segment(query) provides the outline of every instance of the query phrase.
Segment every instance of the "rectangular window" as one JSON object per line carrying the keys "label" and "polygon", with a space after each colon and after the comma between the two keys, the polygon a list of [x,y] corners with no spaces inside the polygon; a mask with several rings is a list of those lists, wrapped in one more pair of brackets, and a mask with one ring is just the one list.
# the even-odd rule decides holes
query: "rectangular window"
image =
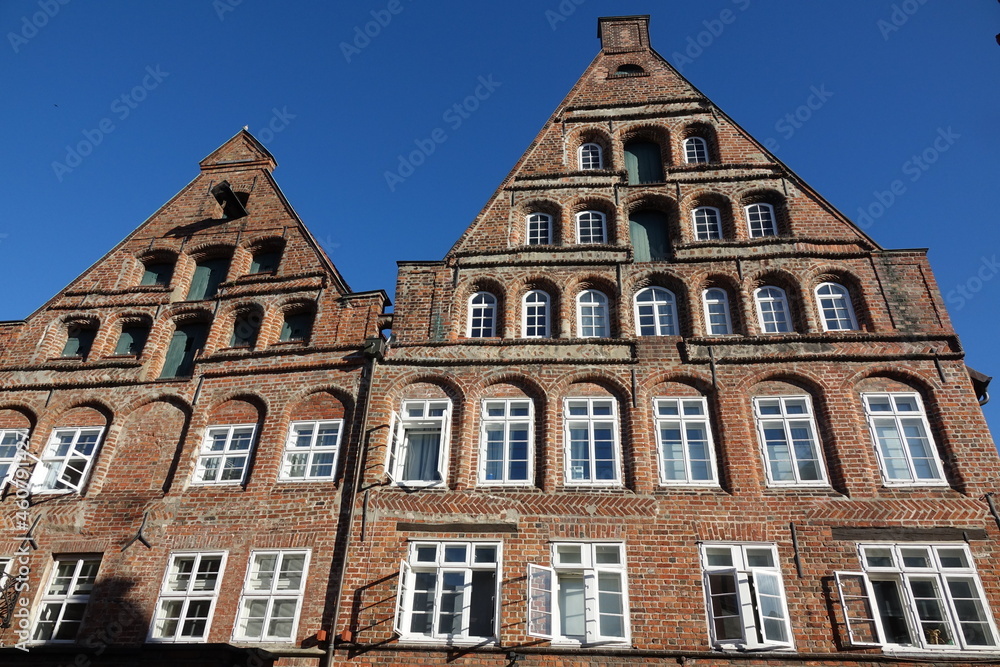
{"label": "rectangular window", "polygon": [[655,421],[660,459],[660,480],[662,484],[679,485],[718,486],[714,447],[705,397],[687,398],[660,398],[654,400]]}
{"label": "rectangular window", "polygon": [[620,458],[616,401],[611,398],[573,398],[565,400],[564,411],[566,452],[566,484],[620,485]]}
{"label": "rectangular window", "polygon": [[759,397],[753,399],[754,412],[759,438],[765,462],[769,486],[827,486],[827,481],[825,468],[817,437],[810,396],[780,396],[776,397]]}
{"label": "rectangular window", "polygon": [[478,643],[496,638],[498,619],[500,544],[483,542],[410,542],[407,559],[401,563],[395,630],[405,640],[428,640],[451,643]]}
{"label": "rectangular window", "polygon": [[309,556],[309,551],[254,551],[251,555],[233,638],[238,641],[281,642],[294,641],[303,595]]}
{"label": "rectangular window", "polygon": [[7,481],[13,477],[22,453],[27,445],[28,430],[24,429],[0,429],[0,490],[2,490]]}
{"label": "rectangular window", "polygon": [[526,484],[530,481],[533,423],[532,401],[528,399],[489,399],[483,400],[480,455],[480,484]]}
{"label": "rectangular window", "polygon": [[792,635],[776,547],[770,544],[709,544],[701,546],[702,564],[710,632],[714,646],[725,649],[791,648]]}
{"label": "rectangular window", "polygon": [[627,643],[629,636],[629,608],[624,543],[553,543],[552,548],[552,567],[529,565],[528,580],[528,635],[550,639],[555,642],[585,645],[603,643]]}
{"label": "rectangular window", "polygon": [[914,393],[862,394],[870,429],[885,483],[889,485],[942,485],[946,484],[940,460],[937,455],[927,419],[920,397]]}
{"label": "rectangular window", "polygon": [[215,603],[220,585],[226,556],[225,552],[204,553],[173,553],[165,574],[150,631],[150,640],[166,642],[203,642],[207,639]]}
{"label": "rectangular window", "polygon": [[851,646],[880,646],[951,650],[997,650],[998,636],[968,545],[962,544],[908,544],[859,544],[862,572],[836,572],[836,581]]}
{"label": "rectangular window", "polygon": [[86,482],[94,459],[99,448],[103,428],[84,428],[58,428],[54,430],[44,451],[33,472],[30,483],[32,492],[68,491],[80,492]]}
{"label": "rectangular window", "polygon": [[57,556],[46,589],[39,603],[39,610],[32,635],[33,641],[46,642],[74,641],[77,637],[97,576],[101,560],[100,556]]}
{"label": "rectangular window", "polygon": [[245,477],[253,444],[255,425],[211,426],[206,432],[196,467],[193,484],[242,484]]}
{"label": "rectangular window", "polygon": [[290,423],[280,476],[282,480],[334,479],[341,435],[343,420],[330,421],[300,421]]}
{"label": "rectangular window", "polygon": [[401,416],[394,413],[390,431],[392,440],[388,449],[387,473],[393,482],[402,486],[428,486],[444,483],[450,426],[451,404],[449,400],[408,400],[403,403]]}

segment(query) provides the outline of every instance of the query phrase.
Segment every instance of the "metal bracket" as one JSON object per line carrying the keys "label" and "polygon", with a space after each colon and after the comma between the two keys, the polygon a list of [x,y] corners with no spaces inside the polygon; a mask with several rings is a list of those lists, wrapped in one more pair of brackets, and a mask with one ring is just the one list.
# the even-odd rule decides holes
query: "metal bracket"
{"label": "metal bracket", "polygon": [[145,546],[150,549],[153,547],[143,534],[143,531],[147,522],[149,510],[144,512],[141,524],[135,536],[130,540],[121,548],[121,553],[128,549],[131,545],[137,541],[141,542]]}

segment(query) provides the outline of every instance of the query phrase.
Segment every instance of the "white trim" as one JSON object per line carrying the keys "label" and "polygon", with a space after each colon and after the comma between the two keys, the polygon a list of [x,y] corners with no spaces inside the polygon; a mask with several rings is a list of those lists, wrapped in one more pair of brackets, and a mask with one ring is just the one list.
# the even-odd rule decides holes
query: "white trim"
{"label": "white trim", "polygon": [[[761,238],[774,237],[778,236],[778,226],[775,208],[772,204],[762,202],[758,202],[744,207],[744,214],[746,219],[749,237],[752,238]],[[766,210],[768,212],[770,225],[768,229],[764,227],[761,219],[755,220],[752,218],[763,218],[760,213]],[[760,226],[759,230],[754,229],[755,224]],[[759,211],[756,207],[760,207]],[[750,209],[754,209],[753,213]]]}
{"label": "white trim", "polygon": [[[702,297],[702,302],[705,320],[705,332],[707,336],[733,335],[734,333],[731,316],[729,294],[726,289],[719,287],[711,287],[703,290]],[[717,333],[712,331],[711,315],[710,308],[711,304],[721,304],[724,310],[726,331],[725,333]],[[708,292],[718,291],[723,295],[723,299],[709,299]]]}
{"label": "white trim", "polygon": [[[787,294],[784,289],[773,285],[766,285],[755,289],[753,295],[758,318],[758,327],[761,334],[768,335],[772,334],[793,333],[795,328],[792,318]],[[785,330],[767,331],[768,325],[765,321],[763,307],[764,302],[778,306],[771,311],[774,314],[779,314],[783,319]],[[760,292],[775,290],[779,294],[769,294],[762,298]],[[775,319],[771,324],[777,324],[779,320]]]}
{"label": "white trim", "polygon": [[[249,470],[250,461],[255,450],[257,431],[256,424],[237,424],[233,425],[215,425],[206,427],[205,432],[199,452],[191,482],[191,486],[236,486],[244,483]],[[227,469],[226,464],[231,460],[237,460],[243,457],[243,462],[238,479],[222,479],[223,475]],[[245,450],[231,448],[237,429],[249,430],[249,442]],[[218,467],[213,470],[217,475],[216,479],[204,479],[210,470],[205,464],[207,460],[219,459]],[[222,450],[215,450],[211,448],[215,441],[213,435],[225,431],[226,435]]]}
{"label": "white trim", "polygon": [[[556,634],[557,615],[555,594],[556,584],[556,576],[554,568],[528,563],[527,592],[526,598],[528,606],[526,635],[544,639],[553,639]],[[549,632],[537,629],[535,622],[538,616],[544,617],[542,623],[547,620]],[[543,577],[539,575],[548,575],[548,587],[534,586],[535,582]],[[543,601],[536,606],[536,602],[540,597]]]}
{"label": "white trim", "polygon": [[[549,214],[536,211],[525,215],[525,244],[531,246],[552,244],[553,222],[553,217]],[[545,236],[539,235],[539,242],[533,242],[532,225],[539,225],[544,223]],[[537,217],[540,220],[532,220]]]}
{"label": "white trim", "polygon": [[[492,292],[478,291],[469,296],[468,302],[466,336],[470,338],[492,338],[497,336],[499,308],[499,300]],[[476,299],[481,299],[484,303],[475,303]],[[488,319],[489,326],[484,325]]]}
{"label": "white trim", "polygon": [[[336,478],[341,442],[345,423],[343,419],[331,420],[303,420],[290,422],[284,450],[278,480],[285,482],[329,481]],[[310,471],[314,466],[315,455],[332,453],[331,471],[329,475],[311,475]],[[337,424],[336,443],[331,446],[325,446],[317,445],[320,429],[327,426]],[[296,455],[306,455],[305,472],[302,476],[290,476],[290,469],[296,466],[291,463],[291,458]],[[299,434],[295,428],[311,425],[310,444],[306,447],[298,447],[297,443]]]}
{"label": "white trim", "polygon": [[[8,442],[1,447],[13,447],[14,451],[12,456],[0,457],[0,465],[7,465],[6,471],[0,474],[0,492],[2,492],[5,486],[13,479],[16,474],[21,461],[27,451],[29,440],[29,430],[24,428],[5,428],[0,430],[0,444],[10,436],[13,436],[15,442]],[[27,473],[20,478],[23,480]]]}
{"label": "white trim", "polygon": [[[948,482],[945,477],[940,457],[920,395],[915,392],[866,392],[861,395],[870,434],[878,462],[884,485],[888,487],[899,486],[947,486]],[[910,479],[889,478],[889,469],[883,453],[875,420],[893,419],[897,435],[903,433],[901,419],[919,419],[931,456],[927,459],[932,462],[935,479],[918,479],[911,450],[905,443],[900,442],[900,448]],[[885,396],[889,401],[893,409],[888,411],[871,411],[871,397]],[[910,398],[914,399],[917,410],[900,412],[895,406],[898,398]]]}
{"label": "white trim", "polygon": [[[719,483],[711,421],[706,397],[702,396],[671,396],[669,397],[657,397],[652,400],[656,446],[660,485],[675,487],[679,486],[690,487],[719,488]],[[702,480],[692,480],[691,461],[688,438],[688,424],[702,424],[705,431],[710,479]],[[684,479],[667,479],[664,454],[663,433],[663,422],[677,422],[680,440],[681,452],[684,469]],[[701,405],[702,414],[695,416],[686,415],[683,410],[686,402],[697,402]],[[676,402],[678,415],[660,415],[660,406],[667,402]]]}
{"label": "white trim", "polygon": [[[228,555],[227,551],[172,551],[169,555],[156,604],[153,613],[146,641],[150,643],[205,643],[209,639],[216,604],[224,575]],[[204,629],[200,636],[180,637],[191,601],[210,601]],[[173,635],[169,637],[155,637],[162,602],[182,600],[182,606]],[[195,591],[192,586],[196,581],[199,567],[205,558],[220,558],[214,588],[210,591]],[[188,583],[183,591],[167,589],[172,569],[176,558],[195,557]]]}
{"label": "white trim", "polygon": [[[34,611],[31,627],[30,644],[64,644],[76,642],[88,609],[93,588],[100,573],[103,558],[101,554],[67,554],[53,557],[47,579]],[[56,605],[59,609],[52,628],[53,635],[57,634],[64,622],[64,615],[69,605],[84,605],[84,613],[80,621],[70,620],[69,623],[78,623],[77,630],[73,637],[65,639],[37,639],[38,628],[47,606]],[[65,593],[50,593],[58,573],[60,563],[74,563]],[[81,585],[81,572],[84,564],[97,562],[97,568],[91,581],[89,577],[83,579],[84,585],[88,587],[85,593],[76,592],[77,587]],[[12,557],[6,567],[8,567],[14,562]]]}
{"label": "white trim", "polygon": [[[232,635],[234,641],[257,643],[291,643],[296,641],[307,579],[311,553],[310,549],[261,549],[252,551],[249,557],[242,591],[238,604]],[[276,599],[295,599],[295,611],[292,618],[290,635],[286,637],[267,635],[267,628],[271,621]],[[256,556],[274,555],[277,557],[271,575],[271,588],[266,591],[249,590]],[[262,621],[261,637],[248,636],[240,633],[241,622],[246,623],[245,603],[262,600],[266,602],[265,616]],[[280,582],[280,573],[287,557],[302,555],[303,560],[298,589],[277,589]]]}
{"label": "white trim", "polygon": [[[603,149],[600,144],[593,142],[588,142],[580,145],[577,151],[578,168],[583,171],[590,170],[599,170],[604,169]],[[584,149],[594,149],[595,147],[597,151],[597,166],[585,166]]]}
{"label": "white trim", "polygon": [[[577,316],[576,327],[577,338],[611,338],[611,325],[609,299],[603,292],[593,289],[588,289],[580,292],[576,298],[576,312]],[[583,323],[583,311],[584,305],[582,300],[585,296],[594,298],[594,301],[588,301],[587,307],[594,311],[589,316],[594,322],[588,327],[595,332],[587,335],[584,331],[585,327]]]}
{"label": "white trim", "polygon": [[[527,291],[522,299],[522,308],[521,329],[522,337],[527,338],[551,338],[553,333],[552,320],[551,296],[543,290],[534,289]],[[527,332],[529,327],[528,320],[529,316],[528,312],[529,308],[541,308],[543,312],[542,317],[545,323],[545,331],[544,335],[532,335]],[[540,296],[545,298],[542,302],[534,302],[529,305],[528,298],[534,296]]]}
{"label": "white trim", "polygon": [[[633,297],[633,303],[636,335],[640,337],[651,336],[679,336],[680,330],[676,295],[669,289],[657,286],[650,286],[637,291]],[[644,326],[650,326],[643,323],[643,319],[652,318],[653,333],[643,333]],[[652,295],[652,300],[640,303],[640,296],[647,294]],[[652,313],[643,315],[639,308],[652,308]],[[665,306],[668,312],[664,315],[661,311],[661,306]]]}
{"label": "white trim", "polygon": [[[539,570],[549,569],[553,572],[551,605],[552,615],[552,644],[561,646],[630,645],[631,633],[628,575],[626,544],[620,541],[573,541],[551,542],[551,569],[529,564],[529,570],[533,567]],[[559,602],[560,574],[580,577],[583,586],[584,600],[583,604],[585,633],[582,637],[561,635],[562,613]],[[623,636],[604,636],[600,632],[601,601],[608,599],[600,590],[600,578],[602,574],[620,576],[621,610]],[[615,546],[619,563],[598,562],[597,547]],[[579,547],[579,560],[575,562],[560,562],[560,547]]]}
{"label": "white trim", "polygon": [[[440,486],[446,485],[448,477],[448,466],[450,446],[450,434],[452,414],[452,403],[450,399],[409,399],[403,401],[399,415],[394,414],[396,429],[395,439],[390,445],[387,461],[387,474],[394,485],[409,488]],[[421,431],[430,433],[437,430],[440,438],[438,449],[437,473],[441,479],[435,480],[405,479],[403,475],[406,468],[406,459],[409,442],[408,433]],[[429,416],[423,415],[430,410],[431,404],[444,404],[444,411],[443,415]],[[421,417],[409,417],[407,414],[408,406],[422,404]]]}
{"label": "white trim", "polygon": [[[602,212],[594,210],[585,210],[576,214],[574,218],[576,225],[576,242],[579,244],[604,244],[608,242],[607,216]],[[593,239],[594,234],[590,234],[591,238],[585,241],[581,232],[581,223],[583,216],[595,216],[596,220],[593,219],[589,221],[592,227],[595,222],[600,222],[600,234],[598,239]]]}
{"label": "white trim", "polygon": [[[683,150],[686,164],[707,164],[712,160],[709,152],[708,141],[704,138],[700,136],[692,136],[685,139],[683,143]],[[704,159],[697,159],[702,156],[698,154],[703,154]],[[693,145],[696,146],[693,150],[689,147]],[[693,160],[691,153],[696,153]]]}
{"label": "white trim", "polygon": [[[816,304],[824,331],[845,331],[856,330],[860,329],[854,310],[850,292],[846,287],[840,284],[831,282],[824,282],[816,286],[814,293],[816,300]],[[824,299],[831,301],[840,301],[840,306],[835,305],[831,308],[835,311],[834,318],[827,319],[827,310],[824,306]],[[839,327],[830,328],[831,319],[835,322],[847,321],[848,328]],[[836,294],[829,294],[821,295],[820,290],[825,288],[837,292]],[[839,316],[836,312],[842,309],[846,314],[846,318]]]}
{"label": "white trim", "polygon": [[[699,206],[691,210],[692,229],[694,238],[697,241],[722,240],[724,236],[721,211],[717,207],[709,206]],[[702,234],[699,228],[699,221],[698,216],[700,212],[710,212],[714,214],[714,229],[711,227],[712,221],[705,221],[706,227],[706,235]]]}
{"label": "white trim", "polygon": [[[830,487],[826,470],[824,452],[820,442],[810,395],[769,395],[754,397],[752,401],[758,441],[765,468],[768,487]],[[780,422],[785,445],[788,451],[788,462],[791,466],[792,480],[774,480],[767,444],[767,438],[763,422]],[[793,431],[792,422],[807,422],[811,447],[817,463],[819,479],[813,480],[802,480]],[[779,414],[763,414],[761,410],[761,402],[778,401]],[[806,411],[802,413],[788,413],[787,406],[794,401],[803,401]]]}
{"label": "white trim", "polygon": [[[617,399],[609,395],[605,397],[567,397],[563,399],[564,455],[564,485],[569,486],[622,486],[621,454],[621,443]],[[614,479],[596,479],[596,460],[594,431],[595,424],[611,422],[612,430],[612,455],[611,464],[613,467]],[[585,424],[587,433],[587,459],[586,464],[591,470],[586,478],[573,479],[571,427],[574,423]],[[611,406],[611,415],[594,415],[594,406],[596,402],[607,403]],[[586,403],[586,415],[570,415],[570,402]]]}
{"label": "white trim", "polygon": [[[525,397],[523,398],[483,398],[480,404],[480,435],[478,477],[478,484],[482,486],[531,486],[534,479],[534,403],[532,399]],[[525,424],[527,432],[526,451],[526,478],[516,480],[508,479],[509,474],[511,442],[510,435],[512,425]],[[488,434],[490,425],[499,425],[502,430],[503,438],[501,445],[504,450],[500,461],[502,468],[501,479],[491,480],[486,479],[486,466],[488,462]],[[510,412],[513,403],[527,403],[528,412],[527,416],[512,416]],[[502,404],[504,408],[504,416],[492,417],[488,415],[488,404]]]}
{"label": "white trim", "polygon": [[[80,493],[86,485],[95,460],[101,450],[105,428],[101,427],[60,427],[54,428],[40,457],[34,457],[23,448],[23,454],[36,459],[36,464],[29,482],[31,493],[38,494],[61,493]],[[96,435],[89,454],[77,450],[82,434],[96,431]],[[76,471],[80,477],[75,482],[66,475],[67,469]],[[69,441],[60,441],[60,435],[73,433]],[[82,469],[71,467],[70,463],[83,461]],[[64,445],[69,445],[64,454],[58,454],[58,448]]]}

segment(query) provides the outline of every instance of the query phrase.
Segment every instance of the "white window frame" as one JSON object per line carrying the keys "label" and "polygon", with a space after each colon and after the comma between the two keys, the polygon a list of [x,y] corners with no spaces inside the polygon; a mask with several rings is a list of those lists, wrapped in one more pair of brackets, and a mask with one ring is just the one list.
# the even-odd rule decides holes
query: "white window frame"
{"label": "white window frame", "polygon": [[[711,287],[704,290],[702,297],[705,319],[705,324],[706,334],[710,336],[725,335],[731,335],[734,333],[732,323],[728,291],[720,287]],[[713,307],[719,308],[720,306],[725,319],[725,326],[722,332],[713,330],[715,326],[712,322],[712,316],[719,313],[712,313]],[[720,293],[722,298],[714,298],[709,295],[714,292]]]}
{"label": "white window frame", "polygon": [[[450,448],[450,439],[452,404],[449,399],[409,399],[403,401],[400,413],[393,412],[390,424],[390,442],[387,448],[386,472],[393,485],[404,487],[428,487],[445,485],[448,477],[448,460]],[[440,480],[408,479],[404,477],[408,452],[410,444],[409,435],[414,432],[434,432],[436,429],[439,434],[437,472]],[[409,416],[413,409],[421,405],[420,416]],[[440,410],[443,414],[429,415],[432,409],[435,413]]]}
{"label": "white window frame", "polygon": [[[479,462],[479,484],[486,486],[526,486],[531,484],[533,479],[534,439],[534,415],[533,400],[526,398],[484,398],[481,404],[481,416]],[[525,477],[521,479],[511,479],[510,473],[512,441],[510,436],[512,428],[523,429],[526,433],[526,444]],[[502,467],[501,477],[497,479],[487,479],[489,432],[495,432],[498,427],[502,436],[501,446],[503,450],[502,457],[499,461]],[[527,415],[511,415],[511,409],[516,403],[527,407]],[[492,408],[503,408],[503,416],[491,416],[489,413]]]}
{"label": "white window frame", "polygon": [[[607,243],[607,217],[603,212],[592,210],[580,211],[575,215],[577,242],[579,244],[603,244]],[[585,218],[588,226],[586,237],[584,234],[584,226]],[[594,233],[595,227],[599,223],[599,234]]]}
{"label": "white window frame", "polygon": [[4,489],[7,483],[13,479],[15,475],[28,446],[28,429],[18,428],[0,429],[0,452],[2,452],[8,448],[13,447],[13,453],[9,456],[0,456],[0,492]]}
{"label": "white window frame", "polygon": [[[499,633],[501,612],[502,558],[502,543],[498,541],[414,540],[407,545],[407,556],[401,563],[398,584],[394,630],[404,641],[454,645],[479,645],[496,643]],[[473,572],[492,571],[495,577],[493,630],[489,636],[470,635],[471,610],[471,600],[477,593],[473,585]],[[434,589],[431,593],[432,603],[430,614],[432,627],[430,634],[412,632],[413,599],[418,574],[430,572],[435,574]],[[462,633],[439,633],[446,574],[462,574],[460,624]],[[494,555],[492,561],[480,560],[479,554],[483,553],[486,559],[491,549]],[[458,548],[465,548],[464,558],[460,561],[455,553]],[[434,549],[433,560],[427,558],[430,549]]]}
{"label": "white window frame", "polygon": [[[866,392],[861,395],[872,440],[885,486],[944,486],[948,484],[934,438],[921,397],[917,392]],[[913,455],[909,443],[901,443],[899,449],[903,456],[899,457],[905,461],[909,478],[890,477],[889,467],[880,437],[876,420],[888,420],[893,420],[897,435],[904,433],[902,420],[920,420],[916,423],[922,430],[930,456],[919,457],[929,462],[934,478],[918,478]],[[886,411],[872,411],[871,406],[872,399],[878,397],[887,397],[893,409]],[[902,399],[912,399],[917,410],[898,410],[898,402]]]}
{"label": "white window frame", "polygon": [[[754,396],[752,403],[759,445],[765,468],[768,487],[829,487],[823,451],[819,438],[811,397],[807,395]],[[773,458],[767,434],[775,425],[780,428],[783,440],[773,442],[783,444],[787,452],[787,458],[783,460],[791,467],[792,479],[775,479],[773,466],[776,462]],[[802,438],[795,438],[794,429],[803,429],[803,423],[808,432],[808,442],[814,459],[800,459],[798,443],[804,442]],[[819,478],[813,480],[803,479],[800,465],[807,461],[815,461]],[[764,404],[777,404],[779,412],[775,414],[766,414],[762,411]],[[789,406],[797,403],[805,407],[805,412],[789,412]],[[772,425],[771,429],[765,428],[765,424]]]}
{"label": "white window frame", "polygon": [[[297,636],[302,604],[308,573],[311,550],[253,550],[249,559],[235,625],[233,631],[233,640],[249,642],[278,642],[283,643],[294,642]],[[289,635],[270,634],[268,630],[274,620],[276,603],[293,601],[295,607]],[[247,634],[246,627],[249,620],[249,606],[262,600],[266,606],[261,623],[261,633],[257,636]],[[282,574],[289,572],[286,568],[286,562],[292,557],[302,557],[302,569],[298,573],[299,581],[297,587],[282,587]],[[255,573],[263,572],[257,559],[275,557],[274,565],[270,573],[270,587],[253,588],[255,581]]]}
{"label": "white window frame", "polygon": [[[579,338],[607,338],[611,337],[610,328],[610,312],[608,296],[598,290],[588,289],[580,292],[576,297],[577,313],[577,334]],[[584,325],[584,317],[591,321],[590,325]],[[588,301],[584,302],[585,297]]]}
{"label": "white window frame", "polygon": [[[660,478],[660,484],[666,486],[707,487],[719,487],[714,443],[707,399],[702,396],[678,396],[653,398],[653,410]],[[696,459],[707,463],[709,478],[694,480],[692,454],[690,441],[691,429],[704,428],[705,439],[706,459]],[[681,461],[685,473],[682,478],[670,478],[667,473],[665,430],[672,427],[676,430],[682,458],[673,460]],[[693,409],[698,409],[699,413],[688,413]]]}
{"label": "white window frame", "polygon": [[[86,485],[94,462],[103,443],[104,427],[58,427],[53,430],[40,458],[36,458],[36,464],[29,483],[32,493],[80,493]],[[93,441],[81,444],[81,437],[86,434],[94,436]],[[76,481],[66,471],[71,471],[77,475]],[[64,451],[60,452],[61,446],[67,446]],[[68,440],[62,439],[63,436],[69,436]],[[77,449],[81,445],[85,449]],[[91,445],[88,452],[87,444]]]}
{"label": "white window frame", "polygon": [[[311,420],[290,422],[279,478],[283,481],[303,482],[318,480],[333,480],[336,476],[344,423],[343,418],[333,420]],[[337,431],[334,444],[330,445],[319,444],[320,430],[328,430],[336,425]],[[311,474],[316,467],[330,465],[330,474]],[[299,437],[305,435],[305,429],[309,429],[308,437],[309,445],[299,446]],[[317,457],[333,455],[330,463],[316,463]],[[293,475],[292,470],[298,467],[304,467],[304,475]],[[295,463],[295,458],[305,456],[305,463]]]}
{"label": "white window frame", "polygon": [[[886,652],[899,651],[982,651],[997,652],[1000,647],[1000,637],[968,544],[959,543],[873,543],[857,544],[861,571],[835,573],[839,599],[847,630],[847,642],[854,647],[881,646]],[[904,619],[911,643],[895,643],[888,640],[872,581],[886,581],[895,583]],[[912,588],[912,582],[931,582],[937,594],[934,599],[942,617],[938,625],[945,625],[953,644],[933,644],[923,630],[919,611],[928,603],[919,604]],[[966,601],[975,599],[981,617],[971,623],[981,626],[993,644],[968,644],[950,583],[957,580],[967,583],[974,598],[959,598]],[[849,578],[856,580],[853,594],[845,592]],[[959,553],[964,565],[955,565],[953,561]],[[865,637],[859,637],[862,626],[869,626]],[[876,564],[869,560],[869,553],[879,559]]]}
{"label": "white window frame", "polygon": [[553,219],[551,215],[539,212],[535,212],[527,215],[525,219],[526,239],[526,243],[531,246],[540,245],[550,245],[552,242],[552,237]]}
{"label": "white window frame", "polygon": [[[622,486],[621,455],[621,443],[617,399],[611,396],[601,397],[569,397],[564,399],[564,478],[566,486]],[[571,434],[577,424],[587,431],[586,454],[589,474],[585,476],[576,476],[572,452],[573,442]],[[605,428],[609,422],[611,427],[611,437],[612,459],[598,459],[595,449],[595,428]],[[610,460],[615,475],[611,478],[597,479],[596,474],[597,462]],[[610,407],[610,414],[595,414],[595,407],[598,403]],[[586,414],[571,414],[572,409],[584,407]]]}
{"label": "white window frame", "polygon": [[[228,553],[224,551],[176,551],[170,553],[147,638],[147,642],[156,643],[205,643],[209,638],[217,600],[225,570]],[[188,614],[192,602],[205,602],[209,602],[209,606],[204,629],[200,635],[182,635],[185,623],[189,621]],[[182,605],[174,633],[170,636],[159,636],[158,623],[163,620],[162,610],[167,603],[180,601]],[[210,590],[195,588],[202,563],[207,559],[219,558],[219,566],[215,576],[214,588]],[[188,558],[194,558],[191,571],[187,573],[189,578],[184,590],[169,589],[172,572],[177,561]]]}
{"label": "white window frame", "polygon": [[468,307],[467,338],[491,338],[497,336],[497,321],[499,310],[498,306],[499,301],[495,295],[486,291],[479,291],[469,296]]}
{"label": "white window frame", "polygon": [[692,136],[684,140],[685,164],[705,164],[710,162],[708,144],[707,140],[699,136]]}
{"label": "white window frame", "polygon": [[[554,542],[551,546],[551,567],[528,564],[528,614],[527,635],[551,640],[554,645],[583,646],[606,645],[629,645],[631,636],[629,593],[625,542]],[[560,575],[582,580],[583,635],[567,635],[562,633],[564,612],[560,600]],[[601,635],[602,617],[621,617],[622,635]],[[618,580],[618,590],[602,588],[602,580]],[[619,601],[619,609],[608,608],[615,600]]]}
{"label": "white window frame", "polygon": [[[580,170],[599,170],[604,168],[603,153],[603,149],[600,144],[592,142],[582,143],[578,150],[578,162]],[[596,150],[596,159],[590,152]]]}
{"label": "white window frame", "polygon": [[[700,548],[710,642],[717,648],[724,650],[759,650],[792,649],[794,644],[791,624],[776,545],[768,543],[723,543],[705,542]],[[739,610],[738,616],[729,616],[739,620],[742,637],[718,637],[713,609],[719,608],[714,605],[713,597],[736,597]],[[781,615],[778,620],[787,639],[773,638],[765,636],[767,623],[761,621],[762,597],[778,598],[776,608]],[[711,583],[713,576],[732,576],[732,591],[714,592]],[[710,564],[710,552],[720,552],[728,549],[731,565]],[[757,581],[771,577],[777,594],[764,595]],[[754,565],[750,560],[758,557],[765,552],[769,552],[772,565],[768,566]],[[771,612],[775,611],[773,602]]]}
{"label": "white window frame", "polygon": [[840,284],[831,282],[825,282],[816,286],[815,291],[816,301],[824,331],[843,331],[858,330],[859,326],[854,310],[850,292],[846,287]]}
{"label": "white window frame", "polygon": [[[794,332],[794,324],[792,320],[787,293],[782,288],[772,285],[768,285],[757,288],[754,292],[754,299],[761,334],[781,334]],[[765,304],[768,304],[767,314],[772,317],[769,322],[765,317]]]}
{"label": "white window frame", "polygon": [[[522,300],[522,337],[527,338],[550,338],[552,334],[551,307],[551,296],[546,292],[538,289],[527,291]],[[545,324],[537,325],[539,318]],[[536,324],[532,325],[532,319]]]}
{"label": "white window frame", "polygon": [[[657,286],[650,286],[636,292],[633,299],[636,335],[640,337],[653,336],[679,336],[679,321],[676,295],[669,289]],[[640,301],[640,297],[650,293],[653,297],[651,301]],[[649,309],[653,312],[646,313],[642,312]],[[653,331],[643,333],[651,327]]]}
{"label": "white window frame", "polygon": [[720,240],[724,238],[722,222],[722,215],[720,209],[710,206],[700,206],[692,209],[692,228],[694,232],[694,236],[696,241]]}
{"label": "white window frame", "polygon": [[[54,556],[46,587],[38,602],[31,634],[31,642],[43,644],[63,644],[75,642],[86,617],[92,591],[98,577],[102,558],[100,554],[74,554]],[[70,637],[62,639],[39,638],[38,634],[42,621],[49,608],[56,609],[51,637],[56,636],[64,623],[78,623],[74,620],[67,621],[63,618],[70,605],[75,606],[83,605],[83,611],[75,633]],[[62,563],[72,564],[72,569],[68,574],[65,593],[52,592]],[[92,565],[96,562],[96,569],[84,576],[84,569],[87,564]]]}
{"label": "white window frame", "polygon": [[[249,470],[250,460],[253,454],[256,442],[256,424],[235,424],[207,426],[199,453],[191,483],[194,486],[210,486],[243,485]],[[234,438],[238,431],[249,431],[249,442],[245,450],[233,448]],[[207,461],[219,459],[219,465],[214,469],[217,475],[217,479],[205,479],[209,471]],[[222,450],[213,450],[214,434],[225,432],[225,438]],[[240,473],[239,478],[222,479],[224,472],[238,468]],[[238,467],[234,466],[227,468],[227,464],[231,461],[237,461],[242,458],[242,466]]]}
{"label": "white window frame", "polygon": [[[772,204],[759,202],[744,207],[745,214],[750,238],[757,238],[774,237],[778,236],[778,227],[775,208]],[[766,220],[763,213],[767,213]]]}

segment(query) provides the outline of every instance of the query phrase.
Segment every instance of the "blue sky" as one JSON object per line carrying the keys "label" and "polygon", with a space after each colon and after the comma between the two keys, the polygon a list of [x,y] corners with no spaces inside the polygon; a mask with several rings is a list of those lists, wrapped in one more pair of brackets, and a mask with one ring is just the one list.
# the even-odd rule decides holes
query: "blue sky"
{"label": "blue sky", "polygon": [[[262,0],[177,0],[155,3],[114,0],[3,0],[0,4],[0,82],[5,158],[0,165],[0,263],[0,319],[22,319],[73,279],[196,176],[198,161],[246,125],[276,155],[281,188],[355,290],[394,289],[396,260],[440,259],[463,231],[597,52],[596,18],[603,15],[651,14],[652,45],[710,98],[822,194],[887,248],[929,247],[931,262],[972,366],[1000,377],[1000,355],[995,344],[1000,285],[1000,233],[995,206],[1000,98],[996,33],[1000,31],[1000,4],[989,0],[840,0],[836,2],[766,2],[762,0],[681,0],[649,2],[585,0],[278,2]],[[387,183],[386,172],[438,130],[435,151],[407,177]],[[491,82],[487,99],[467,118],[445,113],[479,87],[481,79]],[[1000,425],[1000,400],[986,407],[987,418]]]}

